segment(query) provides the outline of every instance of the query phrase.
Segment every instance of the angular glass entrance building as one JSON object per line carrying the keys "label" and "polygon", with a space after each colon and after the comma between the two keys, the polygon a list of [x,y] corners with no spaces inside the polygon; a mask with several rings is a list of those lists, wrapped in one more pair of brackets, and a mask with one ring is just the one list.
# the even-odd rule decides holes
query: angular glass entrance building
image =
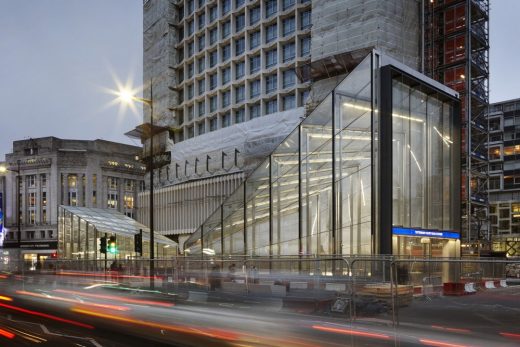
{"label": "angular glass entrance building", "polygon": [[267,256],[300,255],[353,255],[394,254],[414,256],[458,256],[460,223],[460,134],[458,93],[377,52],[373,51],[349,74],[204,223],[186,242],[184,249],[187,254]]}

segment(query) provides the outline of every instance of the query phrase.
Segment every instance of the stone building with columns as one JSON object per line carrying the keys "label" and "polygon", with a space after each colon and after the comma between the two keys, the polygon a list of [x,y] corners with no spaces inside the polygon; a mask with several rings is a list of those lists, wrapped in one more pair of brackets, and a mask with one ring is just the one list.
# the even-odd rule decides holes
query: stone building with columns
{"label": "stone building with columns", "polygon": [[[58,209],[60,205],[114,209],[132,218],[136,218],[136,204],[138,192],[143,189],[143,180],[145,168],[139,161],[140,147],[101,140],[70,140],[53,137],[14,141],[12,153],[6,154],[4,166],[7,170],[5,174],[5,225],[4,256],[14,259],[20,256],[28,262],[34,263],[45,258],[55,256],[57,247]],[[18,202],[17,196],[20,200],[17,213]]]}

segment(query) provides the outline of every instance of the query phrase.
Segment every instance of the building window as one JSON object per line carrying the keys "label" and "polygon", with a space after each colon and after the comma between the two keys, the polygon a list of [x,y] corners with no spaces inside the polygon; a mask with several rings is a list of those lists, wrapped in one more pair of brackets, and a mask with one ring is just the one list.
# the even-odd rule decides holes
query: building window
{"label": "building window", "polygon": [[230,94],[231,94],[229,90],[222,93],[222,107],[224,108],[229,106],[230,104]]}
{"label": "building window", "polygon": [[266,93],[270,93],[275,91],[277,88],[277,76],[275,75],[270,75],[266,76]]}
{"label": "building window", "polygon": [[260,117],[261,113],[260,105],[258,104],[252,104],[254,105],[250,106],[250,119],[254,119],[255,118]]}
{"label": "building window", "polygon": [[239,32],[244,29],[245,25],[245,14],[240,14],[242,15],[238,15],[235,19],[235,32]]}
{"label": "building window", "polygon": [[239,108],[241,109],[236,110],[235,115],[235,124],[238,124],[243,122],[245,117],[245,110],[243,108]]}
{"label": "building window", "polygon": [[198,50],[199,52],[203,50],[205,47],[205,36],[203,35],[199,37],[198,38]]}
{"label": "building window", "polygon": [[194,67],[193,63],[189,63],[191,64],[188,64],[187,73],[188,71],[188,78],[189,78],[193,77],[194,71]]}
{"label": "building window", "polygon": [[214,131],[217,130],[217,119],[218,118],[214,117],[209,120],[210,124],[210,131]]}
{"label": "building window", "polygon": [[41,205],[43,206],[47,206],[47,196],[46,191],[43,191],[42,194],[41,201]]}
{"label": "building window", "polygon": [[260,7],[255,7],[250,9],[249,18],[250,16],[250,23],[248,24],[252,25],[256,23],[260,20]]}
{"label": "building window", "polygon": [[266,57],[266,68],[272,67],[273,66],[277,64],[277,50],[275,47],[275,49],[268,51],[265,53]]}
{"label": "building window", "polygon": [[200,31],[203,27],[204,29],[205,23],[205,15],[203,12],[198,18],[198,27]]}
{"label": "building window", "polygon": [[261,35],[260,31],[257,31],[250,33],[250,49],[253,49],[259,46],[261,41]]}
{"label": "building window", "polygon": [[209,76],[210,84],[210,90],[212,90],[216,88],[217,84],[217,74],[215,73]]}
{"label": "building window", "polygon": [[277,102],[274,98],[274,100],[270,100],[266,102],[266,114],[269,114],[277,112]]}
{"label": "building window", "polygon": [[194,22],[193,20],[189,20],[191,21],[187,22],[187,28],[188,26],[187,33],[188,31],[188,36],[191,36],[194,32]]}
{"label": "building window", "polygon": [[307,90],[303,91],[302,91],[300,95],[301,95],[301,99],[303,104],[304,104],[308,101],[309,95],[309,91]]}
{"label": "building window", "polygon": [[218,16],[218,10],[217,6],[214,6],[209,9],[209,14],[210,22],[212,22],[216,20]]}
{"label": "building window", "polygon": [[268,43],[276,39],[277,37],[277,24],[272,24],[266,28],[266,43]]}
{"label": "building window", "polygon": [[205,79],[200,79],[202,80],[198,80],[198,95],[202,95],[205,91]]}
{"label": "building window", "polygon": [[115,177],[108,177],[108,188],[112,190],[116,190],[118,189],[117,178]]}
{"label": "building window", "polygon": [[42,211],[41,220],[42,224],[47,224],[47,213],[46,209],[43,209]]}
{"label": "building window", "polygon": [[283,109],[286,110],[292,109],[295,108],[295,96],[293,95],[288,95],[284,97],[283,98]]}
{"label": "building window", "polygon": [[193,106],[188,106],[187,113],[188,117],[188,121],[189,121],[193,120],[194,116],[194,113]]}
{"label": "building window", "polygon": [[300,55],[303,57],[310,55],[311,44],[311,40],[310,37],[305,37],[301,39],[301,50]]}
{"label": "building window", "polygon": [[45,230],[40,230],[40,239],[45,239]]}
{"label": "building window", "polygon": [[222,116],[222,127],[228,127],[231,123],[231,117],[229,112],[228,112],[223,115]]}
{"label": "building window", "polygon": [[113,192],[107,194],[107,207],[110,208],[114,209],[117,208],[118,194]]}
{"label": "building window", "polygon": [[187,99],[189,100],[193,98],[194,92],[193,84],[189,84],[187,87]]}
{"label": "building window", "polygon": [[205,102],[203,101],[199,101],[197,107],[198,105],[198,113],[197,111],[198,117],[202,117],[204,115],[205,111]]}
{"label": "building window", "polygon": [[295,57],[295,46],[294,42],[286,44],[283,47],[283,62],[287,62],[293,60]]}
{"label": "building window", "polygon": [[250,72],[251,74],[256,72],[260,70],[260,55],[256,55],[251,57],[250,58]]}
{"label": "building window", "polygon": [[26,231],[26,239],[32,240],[33,238],[34,240],[35,235],[35,231]]}
{"label": "building window", "polygon": [[266,0],[265,3],[266,14],[266,18],[270,17],[271,16],[277,12],[277,0]]}
{"label": "building window", "polygon": [[227,61],[231,56],[231,48],[230,44],[228,44],[222,47],[222,61]]}
{"label": "building window", "polygon": [[134,207],[134,199],[133,195],[126,195],[125,193],[124,200],[124,208],[127,209],[133,209]]}
{"label": "building window", "polygon": [[202,57],[198,59],[198,73],[202,73],[204,71],[205,67],[205,59],[206,58]]}
{"label": "building window", "polygon": [[303,30],[310,27],[312,23],[311,20],[311,11],[305,11],[300,14],[301,24],[301,29]]}
{"label": "building window", "polygon": [[245,38],[243,37],[241,38],[236,40],[235,43],[235,56],[238,56],[244,53],[245,51]]}
{"label": "building window", "polygon": [[70,191],[68,194],[68,205],[71,206],[77,206],[77,192],[75,191]]}
{"label": "building window", "polygon": [[205,130],[205,123],[203,122],[199,122],[197,126],[198,126],[198,135],[200,135],[204,134]]}
{"label": "building window", "polygon": [[191,57],[193,55],[194,51],[194,42],[192,41],[188,43],[187,48],[187,58]]}
{"label": "building window", "polygon": [[244,101],[245,97],[245,86],[242,85],[235,88],[235,101],[236,103],[240,103],[240,102]]}
{"label": "building window", "polygon": [[34,207],[36,204],[36,194],[35,192],[31,192],[27,194],[27,200],[28,198],[27,205],[30,207]]}
{"label": "building window", "polygon": [[231,23],[228,19],[228,21],[224,22],[222,26],[222,38],[225,38],[229,36],[231,32]]}
{"label": "building window", "polygon": [[243,61],[235,64],[235,69],[236,79],[240,79],[240,78],[244,77],[245,73],[245,64]]}
{"label": "building window", "polygon": [[294,70],[290,69],[292,70],[287,70],[283,72],[283,88],[287,88],[295,85],[295,74]]}
{"label": "building window", "polygon": [[255,80],[250,83],[250,97],[252,98],[256,97],[260,95],[260,80]]}
{"label": "building window", "polygon": [[295,4],[295,0],[283,0],[283,10],[285,10],[291,7]]}
{"label": "building window", "polygon": [[130,179],[125,179],[125,190],[128,191],[133,192],[135,188],[135,181]]}
{"label": "building window", "polygon": [[48,232],[48,236],[49,238],[53,238],[54,236],[54,232],[55,231],[51,230],[46,231]]}
{"label": "building window", "polygon": [[231,0],[223,0],[222,3],[222,15],[224,15],[228,13],[231,9]]}
{"label": "building window", "polygon": [[211,52],[209,57],[210,67],[213,67],[217,64],[218,60],[218,53],[216,49],[215,51]]}
{"label": "building window", "polygon": [[41,185],[42,187],[46,187],[47,185],[47,178],[46,174],[41,174]]}
{"label": "building window", "polygon": [[192,125],[187,127],[187,136],[188,140],[189,138],[193,138],[194,136],[194,126]]}
{"label": "building window", "polygon": [[295,30],[295,19],[294,17],[290,17],[283,20],[283,36],[286,36],[294,32]]}
{"label": "building window", "polygon": [[235,8],[238,8],[244,5],[245,4],[245,0],[236,0],[235,3]]}
{"label": "building window", "polygon": [[231,78],[231,69],[232,68],[228,67],[221,70],[222,74],[222,84],[224,85],[230,82]]}
{"label": "building window", "polygon": [[218,38],[218,32],[217,28],[212,28],[209,33],[210,41],[210,45],[212,45],[217,42]]}
{"label": "building window", "polygon": [[36,214],[34,209],[32,209],[28,211],[28,224],[34,225],[36,221]]}
{"label": "building window", "polygon": [[217,98],[216,96],[212,96],[209,101],[210,103],[210,112],[215,112],[217,108]]}

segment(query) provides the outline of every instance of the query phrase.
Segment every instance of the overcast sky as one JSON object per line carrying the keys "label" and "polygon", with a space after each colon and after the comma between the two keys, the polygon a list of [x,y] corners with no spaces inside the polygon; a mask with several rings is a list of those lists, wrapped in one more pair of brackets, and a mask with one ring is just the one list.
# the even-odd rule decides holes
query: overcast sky
{"label": "overcast sky", "polygon": [[[134,144],[139,144],[127,138],[122,134],[141,122],[141,116],[135,112],[121,110],[117,105],[109,105],[113,97],[104,90],[115,87],[114,77],[124,82],[133,77],[134,85],[142,84],[142,0],[0,0],[0,162],[12,150],[12,140],[49,136],[77,139],[103,139]],[[520,56],[520,0],[491,0],[491,75],[490,86],[492,102],[520,97],[520,68],[517,63]]]}

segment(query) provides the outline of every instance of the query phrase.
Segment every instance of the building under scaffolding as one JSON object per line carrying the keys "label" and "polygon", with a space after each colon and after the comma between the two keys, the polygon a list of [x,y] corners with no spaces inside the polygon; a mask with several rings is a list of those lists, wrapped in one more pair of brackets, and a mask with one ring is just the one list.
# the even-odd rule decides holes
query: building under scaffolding
{"label": "building under scaffolding", "polygon": [[460,93],[461,97],[461,152],[462,172],[461,197],[462,209],[461,213],[462,223],[461,237],[463,253],[479,253],[489,248],[489,236],[488,215],[489,209],[487,193],[488,185],[488,157],[486,145],[488,140],[488,126],[486,113],[489,101],[488,90],[489,64],[489,35],[488,31],[489,13],[489,0],[432,0],[424,2],[424,28],[423,32],[424,52],[423,67],[426,74]]}

